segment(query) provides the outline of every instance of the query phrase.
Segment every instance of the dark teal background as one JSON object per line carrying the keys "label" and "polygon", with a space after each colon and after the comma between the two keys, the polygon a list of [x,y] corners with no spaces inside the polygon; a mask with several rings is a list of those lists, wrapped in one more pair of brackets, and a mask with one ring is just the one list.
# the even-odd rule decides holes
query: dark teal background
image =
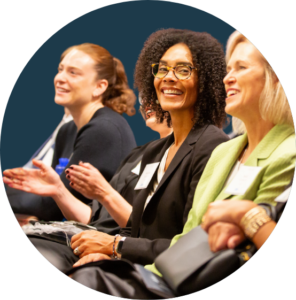
{"label": "dark teal background", "polygon": [[[89,13],[75,20],[64,27],[46,41],[37,51],[30,60],[19,77],[10,96],[4,116],[1,141],[1,158],[2,170],[23,165],[52,132],[60,121],[63,115],[63,108],[54,103],[54,92],[53,79],[56,74],[61,53],[70,46],[87,42],[98,44],[104,47],[114,56],[120,59],[125,67],[130,86],[133,87],[133,76],[135,64],[145,41],[151,33],[159,29],[168,28],[188,29],[203,32],[207,32],[216,38],[225,46],[227,39],[234,29],[223,21],[209,14],[194,8],[180,4],[166,2],[146,1],[137,1],[112,5]],[[124,116],[129,123],[135,135],[137,144],[141,145],[153,139],[157,139],[159,135],[146,127],[141,115],[138,113],[132,117]],[[229,125],[224,131],[230,132]],[[140,105],[136,103],[137,111]]]}

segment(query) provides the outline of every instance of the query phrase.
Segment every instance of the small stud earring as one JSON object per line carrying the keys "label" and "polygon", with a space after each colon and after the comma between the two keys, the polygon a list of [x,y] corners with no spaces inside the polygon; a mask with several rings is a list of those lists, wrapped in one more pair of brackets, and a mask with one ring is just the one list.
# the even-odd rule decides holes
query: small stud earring
{"label": "small stud earring", "polygon": [[155,102],[157,103],[155,104],[159,104],[159,101],[157,99]]}

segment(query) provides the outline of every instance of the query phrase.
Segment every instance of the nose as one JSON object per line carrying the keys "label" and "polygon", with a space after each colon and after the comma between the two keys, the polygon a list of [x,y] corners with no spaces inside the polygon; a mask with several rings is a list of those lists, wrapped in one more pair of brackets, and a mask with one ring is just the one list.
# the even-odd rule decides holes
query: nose
{"label": "nose", "polygon": [[230,72],[224,77],[223,82],[225,85],[235,83],[236,81],[236,79],[233,73],[231,72]]}
{"label": "nose", "polygon": [[54,79],[54,84],[59,83],[57,82],[63,83],[61,82],[65,82],[65,76],[64,71],[59,71],[56,75]]}
{"label": "nose", "polygon": [[163,80],[166,81],[176,81],[178,80],[175,75],[173,69],[170,69],[168,73],[164,78]]}

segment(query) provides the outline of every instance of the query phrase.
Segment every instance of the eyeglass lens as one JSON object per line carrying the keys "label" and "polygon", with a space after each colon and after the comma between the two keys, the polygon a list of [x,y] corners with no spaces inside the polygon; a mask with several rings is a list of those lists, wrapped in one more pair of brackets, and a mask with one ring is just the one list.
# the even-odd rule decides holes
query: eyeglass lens
{"label": "eyeglass lens", "polygon": [[[176,67],[174,71],[175,76],[179,79],[186,79],[190,77],[191,71],[190,67],[189,67],[185,65],[176,66]],[[169,70],[169,68],[165,65],[155,64],[153,67],[153,72],[154,76],[158,78],[162,78],[166,76],[168,74]]]}

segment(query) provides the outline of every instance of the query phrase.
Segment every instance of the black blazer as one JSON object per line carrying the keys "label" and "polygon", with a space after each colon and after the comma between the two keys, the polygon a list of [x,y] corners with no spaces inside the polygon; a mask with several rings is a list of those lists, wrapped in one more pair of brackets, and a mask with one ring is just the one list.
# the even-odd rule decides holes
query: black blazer
{"label": "black blazer", "polygon": [[[152,263],[157,255],[169,247],[170,241],[174,236],[182,232],[185,223],[189,212],[191,208],[196,187],[208,160],[213,150],[221,143],[229,140],[228,136],[221,130],[212,125],[207,125],[199,128],[191,130],[187,137],[173,159],[163,177],[150,201],[143,212],[145,202],[152,188],[157,175],[157,169],[147,188],[142,190],[138,191],[133,204],[133,210],[129,222],[131,226],[130,234],[123,243],[122,252],[122,257],[143,265]],[[142,159],[140,177],[146,165],[156,162],[160,162],[165,152],[175,140],[173,134],[165,138],[151,143],[147,148]],[[128,229],[122,229],[121,234],[127,236]]]}
{"label": "black blazer", "polygon": [[[138,175],[131,172],[138,164],[141,160],[144,152],[147,147],[150,143],[148,143],[132,150],[131,152],[122,163],[109,183],[117,192],[121,194],[124,199],[130,204],[133,205],[133,201],[135,193],[134,189],[138,180]],[[120,228],[119,226],[104,207],[96,200],[92,200],[92,203],[88,206],[90,206],[92,210],[92,214],[91,219],[89,225],[96,227],[98,231],[100,231],[112,235],[119,233]]]}

